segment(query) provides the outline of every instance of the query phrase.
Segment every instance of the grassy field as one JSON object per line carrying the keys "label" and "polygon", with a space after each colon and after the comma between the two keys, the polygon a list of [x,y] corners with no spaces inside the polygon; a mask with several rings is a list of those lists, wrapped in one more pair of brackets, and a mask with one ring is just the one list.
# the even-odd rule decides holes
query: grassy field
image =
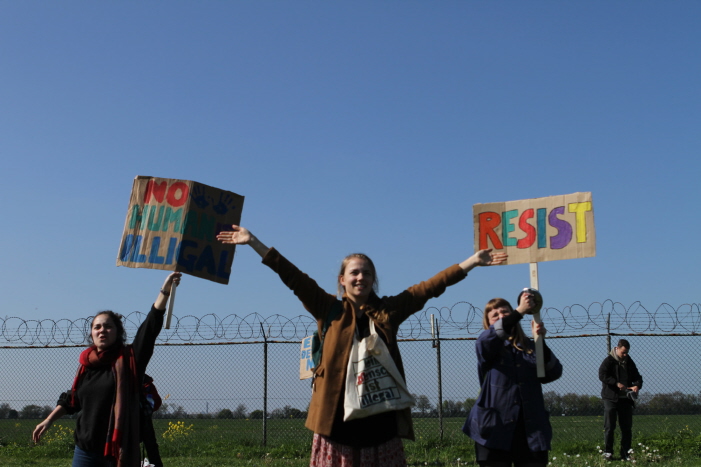
{"label": "grassy field", "polygon": [[[269,465],[290,466],[307,466],[311,440],[311,433],[305,429],[303,420],[267,420],[267,445],[263,447],[262,420],[187,419],[183,420],[156,420],[155,424],[163,457],[169,467]],[[636,463],[653,462],[657,465],[701,466],[701,437],[698,416],[636,416],[634,420],[634,444]],[[74,421],[66,419],[56,423],[38,447],[30,442],[31,433],[39,420],[0,420],[0,465],[9,467],[35,465],[51,467],[68,467],[71,463]],[[464,418],[445,418],[442,441],[437,419],[415,419],[417,441],[405,443],[409,465],[443,465],[448,466],[471,465],[474,459],[472,443],[461,431]],[[603,436],[603,422],[601,417],[552,417],[555,436],[552,454],[552,466],[587,466],[602,465],[598,450]]]}

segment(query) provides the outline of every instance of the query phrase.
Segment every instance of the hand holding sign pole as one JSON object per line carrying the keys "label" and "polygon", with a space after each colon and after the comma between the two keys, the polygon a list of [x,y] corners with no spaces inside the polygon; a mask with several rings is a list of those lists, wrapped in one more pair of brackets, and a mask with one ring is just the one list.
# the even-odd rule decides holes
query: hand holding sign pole
{"label": "hand holding sign pole", "polygon": [[[168,303],[175,291],[175,289],[181,281],[182,273],[178,272],[173,272],[168,275],[160,290],[158,295],[153,305],[156,310],[166,311]],[[169,330],[170,320],[170,316],[168,316],[168,320],[165,327]],[[172,314],[172,304],[170,312]]]}

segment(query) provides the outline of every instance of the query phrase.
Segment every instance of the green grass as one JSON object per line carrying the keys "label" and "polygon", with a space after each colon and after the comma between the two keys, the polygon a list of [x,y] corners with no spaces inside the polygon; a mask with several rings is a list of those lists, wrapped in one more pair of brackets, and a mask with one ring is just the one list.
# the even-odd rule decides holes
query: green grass
{"label": "green grass", "polygon": [[[299,467],[308,465],[312,434],[304,427],[304,420],[267,420],[267,447],[262,444],[263,420],[186,419],[182,420],[155,420],[155,426],[165,464],[170,467],[209,466],[236,466],[267,465]],[[637,464],[655,460],[655,466],[701,466],[701,421],[698,416],[635,416],[634,421],[634,447]],[[31,433],[39,420],[0,420],[0,465],[11,467],[29,466],[70,467],[72,457],[74,420],[65,419],[57,422],[37,447],[31,441]],[[447,466],[472,465],[474,458],[473,444],[461,431],[464,418],[444,418],[442,441],[440,437],[438,419],[414,419],[417,441],[404,443],[409,465],[442,465]],[[553,466],[603,466],[599,451],[603,436],[603,421],[601,417],[551,417],[555,435],[551,457]]]}

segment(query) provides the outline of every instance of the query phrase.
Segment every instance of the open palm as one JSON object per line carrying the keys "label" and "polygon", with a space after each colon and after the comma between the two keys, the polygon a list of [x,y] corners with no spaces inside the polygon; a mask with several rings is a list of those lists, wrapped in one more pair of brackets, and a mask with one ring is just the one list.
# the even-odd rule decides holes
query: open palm
{"label": "open palm", "polygon": [[232,225],[232,231],[222,231],[217,235],[217,239],[223,243],[228,244],[234,244],[238,245],[243,244],[248,244],[250,241],[252,236],[249,230],[245,228],[236,225]]}

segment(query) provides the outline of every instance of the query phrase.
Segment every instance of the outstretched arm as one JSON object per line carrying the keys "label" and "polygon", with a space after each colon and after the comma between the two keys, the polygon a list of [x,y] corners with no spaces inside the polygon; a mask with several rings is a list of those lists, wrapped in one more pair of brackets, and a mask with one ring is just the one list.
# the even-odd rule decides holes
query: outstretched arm
{"label": "outstretched arm", "polygon": [[158,296],[146,318],[139,327],[133,341],[133,346],[136,363],[136,371],[138,376],[141,377],[145,371],[153,353],[156,340],[163,326],[164,314],[172,289],[180,282],[182,275],[180,272],[174,272],[168,275],[159,292]]}
{"label": "outstretched arm", "polygon": [[236,225],[232,225],[232,231],[222,231],[217,235],[217,239],[223,243],[228,244],[242,245],[247,244],[251,246],[261,257],[264,257],[269,248],[261,242],[247,229]]}
{"label": "outstretched arm", "polygon": [[485,249],[477,252],[461,263],[459,265],[466,274],[471,270],[479,266],[489,266],[503,263],[507,259],[508,255],[502,252],[496,253],[492,253],[492,249]]}
{"label": "outstretched arm", "polygon": [[446,288],[455,284],[464,279],[468,272],[478,266],[489,266],[499,264],[505,261],[508,256],[504,253],[492,253],[492,250],[487,249],[479,251],[457,265],[453,265],[429,279],[420,283],[413,285],[403,292],[393,297],[386,297],[394,302],[389,307],[394,310],[391,314],[394,325],[398,326],[412,314],[422,309],[428,300],[440,296]]}
{"label": "outstretched arm", "polygon": [[269,248],[261,242],[247,229],[233,224],[232,231],[221,231],[216,238],[224,244],[249,245],[263,258],[263,263],[272,269],[280,278],[286,286],[292,290],[311,314],[318,319],[325,317],[332,304],[336,300],[335,296],[327,293],[312,279],[301,271],[273,248]]}

